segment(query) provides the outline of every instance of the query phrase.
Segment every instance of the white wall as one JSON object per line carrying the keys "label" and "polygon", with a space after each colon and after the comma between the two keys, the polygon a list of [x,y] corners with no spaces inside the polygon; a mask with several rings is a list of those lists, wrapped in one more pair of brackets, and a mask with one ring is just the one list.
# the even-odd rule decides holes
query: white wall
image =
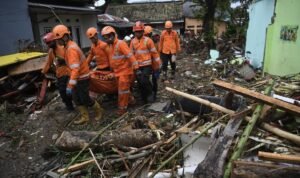
{"label": "white wall", "polygon": [[[90,46],[90,42],[89,39],[87,39],[85,34],[86,30],[90,27],[97,27],[97,16],[95,15],[59,15],[60,18],[63,23],[70,28],[71,28],[73,40],[79,44],[78,39],[79,39],[81,46],[81,48],[85,48]],[[53,15],[51,14],[39,14],[37,18],[39,22],[40,20],[39,26],[39,30],[42,38],[43,34],[47,33],[47,32],[51,31],[54,26],[60,23],[55,20],[57,19],[53,17],[47,20],[48,21],[43,21],[43,19],[47,19],[49,17]],[[79,32],[79,38],[77,38],[77,32],[76,34],[77,29]]]}
{"label": "white wall", "polygon": [[262,67],[263,57],[264,59],[264,53],[266,38],[266,30],[269,24],[271,24],[271,19],[273,15],[274,11],[275,4],[275,0],[262,0],[257,2],[250,5],[249,10],[249,19],[250,17],[247,33],[246,47],[246,51],[252,52],[248,56],[252,65],[257,68]]}

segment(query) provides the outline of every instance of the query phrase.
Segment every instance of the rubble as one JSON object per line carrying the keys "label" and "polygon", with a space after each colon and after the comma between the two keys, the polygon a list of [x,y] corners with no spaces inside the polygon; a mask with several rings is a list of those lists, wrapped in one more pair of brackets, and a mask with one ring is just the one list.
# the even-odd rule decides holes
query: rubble
{"label": "rubble", "polygon": [[[3,93],[1,110],[8,112],[9,119],[2,112],[1,121],[0,148],[6,151],[0,152],[1,157],[8,155],[8,159],[13,158],[18,161],[17,168],[23,167],[16,177],[26,176],[51,177],[84,176],[89,175],[93,177],[174,177],[178,176],[193,177],[218,177],[222,176],[237,143],[251,118],[255,108],[260,103],[265,103],[261,114],[257,114],[257,123],[253,126],[239,160],[232,161],[232,177],[247,176],[251,173],[259,177],[270,175],[270,171],[277,171],[279,175],[287,174],[291,177],[300,177],[298,161],[287,164],[282,160],[275,160],[278,163],[268,162],[259,155],[260,151],[289,155],[296,158],[300,151],[298,107],[299,93],[299,75],[284,77],[271,77],[275,80],[274,90],[270,97],[260,94],[267,84],[270,76],[262,76],[260,70],[254,69],[241,57],[236,58],[237,63],[229,62],[238,54],[235,47],[229,49],[219,50],[220,55],[216,63],[209,65],[203,64],[208,57],[200,53],[196,53],[178,57],[178,74],[174,82],[169,84],[159,83],[159,90],[157,103],[153,103],[142,106],[134,87],[134,94],[138,100],[136,105],[129,108],[129,112],[123,118],[117,118],[114,114],[116,107],[116,99],[112,96],[102,96],[97,98],[106,111],[104,119],[100,121],[91,120],[89,124],[82,126],[77,126],[70,124],[77,118],[77,113],[65,111],[57,93],[49,89],[56,81],[42,82],[43,78],[33,71],[28,72],[15,76],[5,76],[1,81],[2,86],[9,85]],[[87,133],[88,137],[82,135],[84,139],[70,135],[66,137],[66,133]],[[15,118],[10,113],[18,107],[22,115]],[[47,94],[44,100],[39,88],[47,88]],[[289,103],[274,98],[288,98]],[[19,88],[19,92],[6,96],[12,91]],[[146,133],[151,133],[149,138],[139,132]],[[34,90],[26,94],[29,87]],[[32,113],[32,120],[26,113]],[[132,132],[138,133],[127,137]],[[61,145],[62,138],[67,138]],[[106,137],[107,142],[100,139]],[[142,143],[139,139],[147,141]],[[65,152],[72,150],[77,152]],[[72,147],[61,147],[67,145]]]}

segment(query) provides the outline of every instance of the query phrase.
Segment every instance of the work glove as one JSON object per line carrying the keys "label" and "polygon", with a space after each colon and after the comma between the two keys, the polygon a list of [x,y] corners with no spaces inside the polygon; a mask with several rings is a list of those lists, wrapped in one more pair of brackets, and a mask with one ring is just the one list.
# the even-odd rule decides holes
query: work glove
{"label": "work glove", "polygon": [[142,71],[139,69],[138,68],[135,72],[136,76],[141,76],[142,75]]}
{"label": "work glove", "polygon": [[109,73],[111,74],[106,75],[107,79],[109,80],[114,78],[115,77],[114,73]]}
{"label": "work glove", "polygon": [[66,88],[66,93],[68,96],[72,96],[72,91],[73,93],[72,88]]}
{"label": "work glove", "polygon": [[153,76],[157,79],[159,79],[160,74],[160,70],[156,70],[154,71],[153,72]]}

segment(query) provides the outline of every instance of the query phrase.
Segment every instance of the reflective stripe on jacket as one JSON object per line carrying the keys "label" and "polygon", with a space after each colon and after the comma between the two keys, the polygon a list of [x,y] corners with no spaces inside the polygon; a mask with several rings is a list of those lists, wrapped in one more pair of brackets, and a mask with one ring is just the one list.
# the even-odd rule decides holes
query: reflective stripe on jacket
{"label": "reflective stripe on jacket", "polygon": [[63,59],[64,55],[64,48],[60,46],[57,46],[54,51],[51,47],[48,51],[48,53],[45,65],[42,70],[42,73],[45,74],[48,72],[52,64],[56,65],[55,66],[56,77],[59,78],[63,76],[69,76],[70,74],[70,68],[68,66],[64,65],[59,65],[57,64],[57,60],[65,60]]}
{"label": "reflective stripe on jacket", "polygon": [[65,59],[66,63],[71,70],[70,79],[68,85],[69,88],[73,88],[77,83],[77,80],[84,79],[89,77],[89,67],[86,59],[82,51],[76,43],[72,41],[69,41],[65,47]]}
{"label": "reflective stripe on jacket", "polygon": [[128,46],[124,41],[116,39],[112,45],[110,46],[111,48],[110,67],[114,70],[115,76],[128,75],[134,74],[133,73],[133,69],[137,69],[138,67],[137,61],[136,60],[134,56],[131,52]]}
{"label": "reflective stripe on jacket", "polygon": [[160,52],[164,53],[165,54],[175,54],[181,50],[180,48],[179,39],[177,32],[173,30],[170,33],[165,30],[161,33],[159,48]]}
{"label": "reflective stripe on jacket", "polygon": [[107,44],[108,43],[103,42],[100,40],[98,40],[97,45],[93,44],[92,44],[91,48],[90,53],[87,58],[87,63],[89,64],[94,57],[95,57],[98,69],[104,69],[109,67],[109,48]]}
{"label": "reflective stripe on jacket", "polygon": [[[152,39],[148,37],[144,36],[140,39],[134,38],[131,42],[130,46],[131,50],[134,54],[136,59],[137,60],[140,67],[145,66],[149,66],[149,65],[156,66],[160,66],[160,60],[158,52],[156,48]],[[153,65],[153,63],[157,63],[155,64]]]}

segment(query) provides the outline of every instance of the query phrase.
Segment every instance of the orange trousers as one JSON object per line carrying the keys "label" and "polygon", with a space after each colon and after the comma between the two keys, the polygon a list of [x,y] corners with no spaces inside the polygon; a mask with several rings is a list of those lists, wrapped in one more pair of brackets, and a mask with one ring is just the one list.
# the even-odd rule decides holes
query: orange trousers
{"label": "orange trousers", "polygon": [[118,106],[120,110],[126,110],[129,102],[129,100],[131,96],[130,88],[132,83],[133,77],[133,75],[122,75],[117,77],[116,76],[118,88]]}

